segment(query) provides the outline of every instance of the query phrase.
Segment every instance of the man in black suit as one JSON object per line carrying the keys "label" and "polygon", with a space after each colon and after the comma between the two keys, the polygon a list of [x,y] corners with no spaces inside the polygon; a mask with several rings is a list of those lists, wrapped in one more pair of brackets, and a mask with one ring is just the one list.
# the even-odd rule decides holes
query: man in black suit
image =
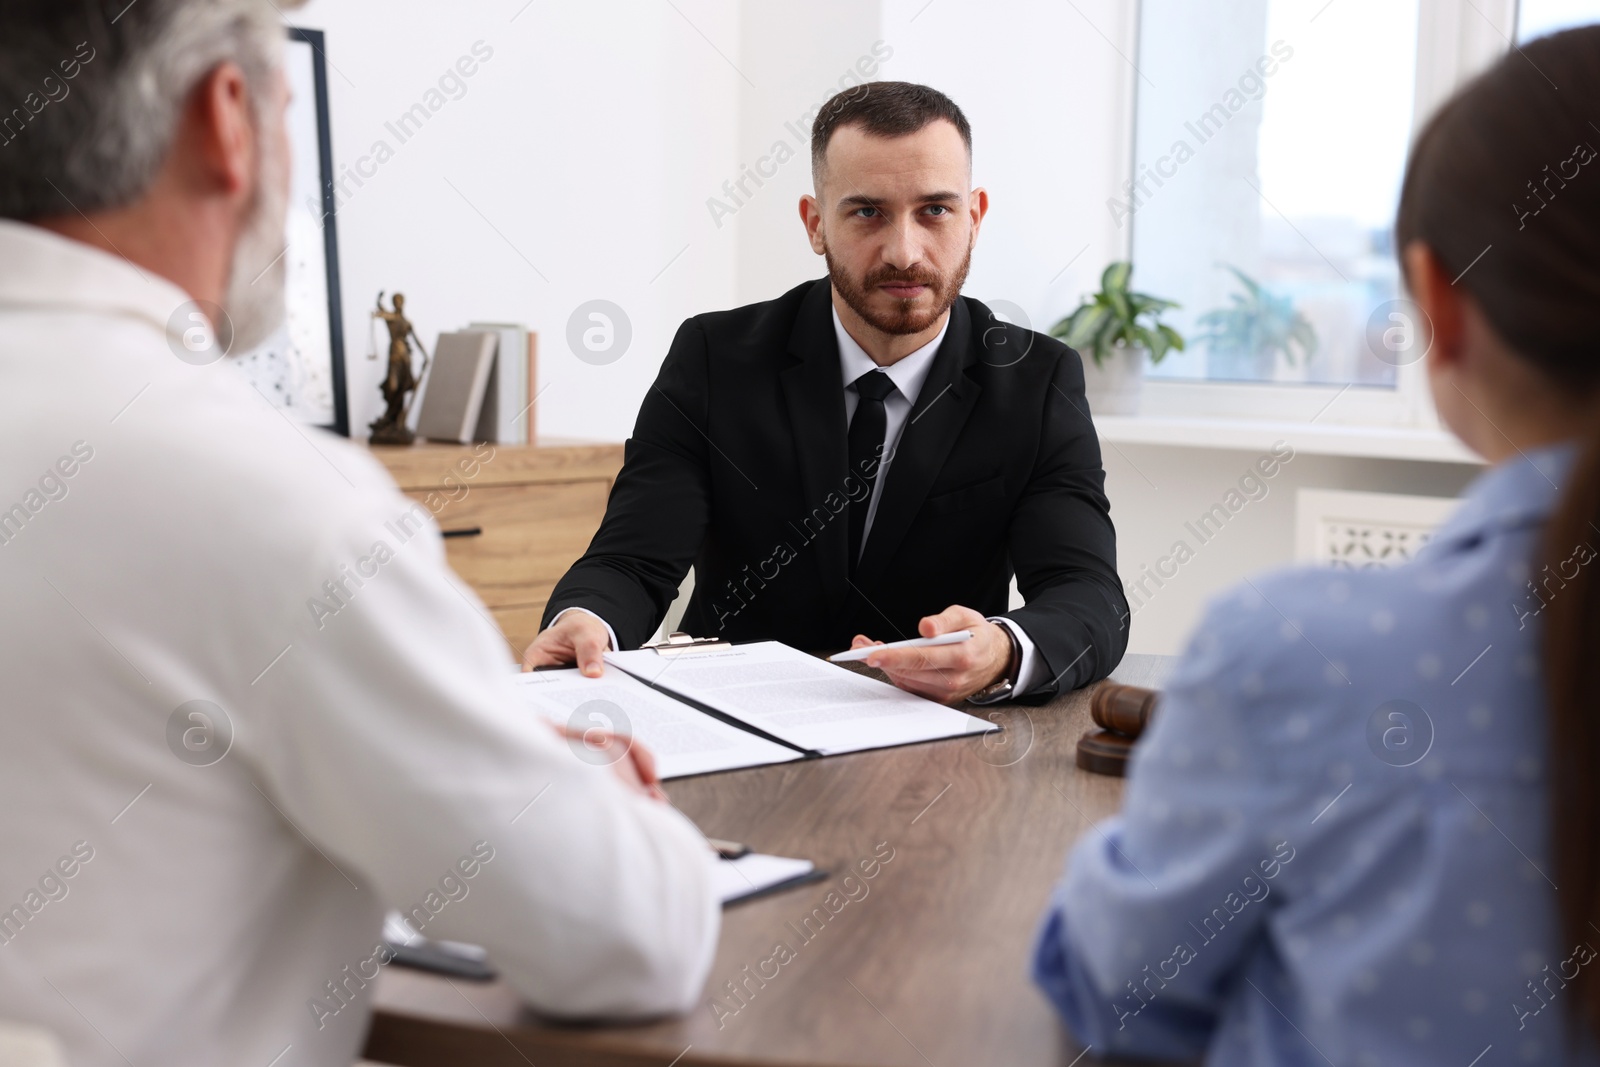
{"label": "man in black suit", "polygon": [[[1087,413],[1079,355],[1050,338],[998,320],[982,303],[959,295],[989,198],[970,186],[971,128],[952,100],[925,86],[880,81],[848,90],[824,104],[811,130],[814,189],[799,206],[814,251],[826,257],[829,275],[765,303],[693,317],[683,324],[643,405],[602,525],[588,550],[556,586],[526,660],[534,666],[571,662],[596,675],[606,647],[634,648],[654,633],[692,563],[697,582],[681,628],[734,640],[774,639],[813,651],[971,629],[975,639],[940,647],[883,651],[868,659],[902,688],[942,701],[1041,700],[1106,676],[1126,650],[1128,609],[1115,568],[1115,543],[1096,434]],[[1013,572],[1027,606],[1006,611]]]}

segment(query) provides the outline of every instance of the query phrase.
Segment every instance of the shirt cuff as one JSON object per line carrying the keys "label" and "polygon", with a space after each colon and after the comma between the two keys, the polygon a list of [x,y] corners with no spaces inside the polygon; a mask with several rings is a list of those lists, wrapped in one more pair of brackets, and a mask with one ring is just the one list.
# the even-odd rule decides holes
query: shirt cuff
{"label": "shirt cuff", "polygon": [[571,612],[580,612],[599,620],[606,630],[610,645],[610,651],[620,651],[620,646],[614,631],[606,621],[595,613],[586,608],[574,606],[561,610],[551,620],[550,626],[554,626],[563,616]]}
{"label": "shirt cuff", "polygon": [[987,620],[1007,628],[1016,640],[1021,653],[1018,679],[1011,694],[1012,698],[1023,696],[1039,686],[1045,681],[1047,666],[1026,631],[1017,623],[1007,617],[991,617]]}

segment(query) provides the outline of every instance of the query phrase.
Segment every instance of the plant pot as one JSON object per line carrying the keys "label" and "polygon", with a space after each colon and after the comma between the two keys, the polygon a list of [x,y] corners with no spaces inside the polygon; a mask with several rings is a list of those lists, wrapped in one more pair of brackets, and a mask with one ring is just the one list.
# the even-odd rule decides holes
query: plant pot
{"label": "plant pot", "polygon": [[1119,344],[1115,346],[1103,365],[1097,365],[1091,355],[1083,358],[1086,397],[1092,415],[1130,415],[1138,413],[1143,388],[1146,353],[1144,349]]}

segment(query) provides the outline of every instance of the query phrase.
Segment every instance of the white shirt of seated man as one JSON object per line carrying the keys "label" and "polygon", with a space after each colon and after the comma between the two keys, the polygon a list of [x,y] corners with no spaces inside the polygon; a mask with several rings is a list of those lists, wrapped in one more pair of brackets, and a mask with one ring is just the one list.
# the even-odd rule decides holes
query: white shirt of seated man
{"label": "white shirt of seated man", "polygon": [[[714,856],[695,827],[662,799],[647,758],[622,746],[570,743],[519,702],[513,657],[478,598],[448,569],[434,521],[359,447],[289,422],[221,358],[213,325],[231,316],[243,345],[252,330],[252,280],[269,289],[282,238],[282,77],[258,127],[249,83],[237,62],[222,61],[183,93],[172,144],[143,193],[105,210],[78,189],[86,213],[0,224],[0,590],[9,623],[0,648],[5,743],[0,749],[0,1004],[7,1020],[55,1035],[73,1065],[287,1063],[346,1067],[359,1055],[374,981],[388,957],[380,941],[385,909],[399,908],[423,936],[484,944],[501,975],[538,1011],[561,1016],[639,1016],[687,1010],[699,995],[715,948],[721,913],[710,882]],[[179,3],[127,10],[130,41],[171,38],[159,21],[230,6]],[[281,41],[279,17],[263,4],[258,32]],[[47,166],[49,141],[30,140],[28,165]],[[95,102],[87,66],[73,93]],[[104,48],[96,63],[125,62]]]}

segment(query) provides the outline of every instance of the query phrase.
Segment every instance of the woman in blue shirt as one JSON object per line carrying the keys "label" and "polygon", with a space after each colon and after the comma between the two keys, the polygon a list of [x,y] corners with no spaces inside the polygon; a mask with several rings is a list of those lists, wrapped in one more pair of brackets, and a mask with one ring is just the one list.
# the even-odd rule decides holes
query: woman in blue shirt
{"label": "woman in blue shirt", "polygon": [[1395,228],[1407,284],[1425,321],[1426,368],[1440,418],[1492,466],[1414,562],[1391,571],[1290,570],[1256,578],[1210,604],[1130,768],[1123,812],[1077,845],[1037,942],[1035,978],[1077,1036],[1097,1054],[1207,1059],[1210,1064],[1440,1065],[1594,1063],[1600,1000],[1600,476],[1600,26],[1543,38],[1514,51],[1444,106],[1414,145]]}

